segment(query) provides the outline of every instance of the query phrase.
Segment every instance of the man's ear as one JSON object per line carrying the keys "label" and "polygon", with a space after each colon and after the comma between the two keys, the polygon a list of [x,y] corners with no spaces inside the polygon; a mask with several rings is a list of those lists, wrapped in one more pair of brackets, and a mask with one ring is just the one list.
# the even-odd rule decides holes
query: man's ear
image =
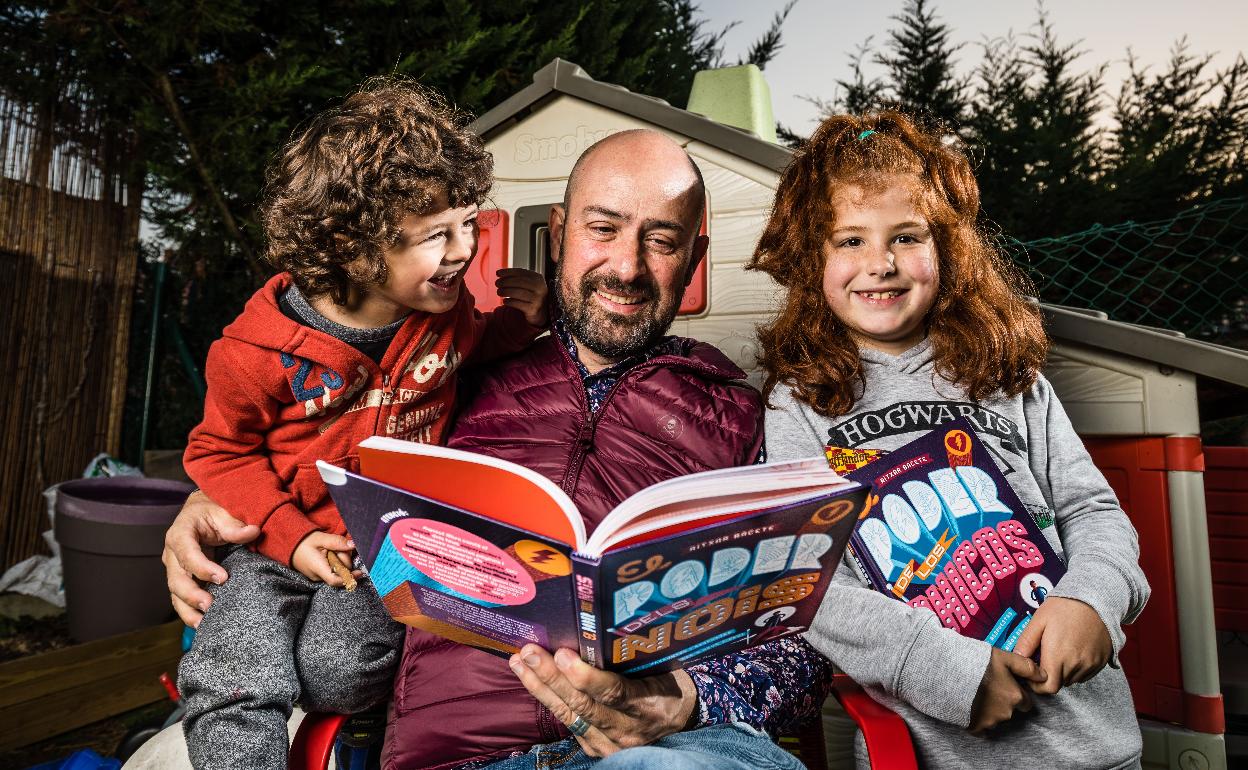
{"label": "man's ear", "polygon": [[690,284],[699,265],[705,257],[709,246],[709,237],[701,234],[695,237],[688,267],[687,268],[684,283],[686,287]]}
{"label": "man's ear", "polygon": [[553,262],[558,262],[562,252],[562,242],[566,212],[563,206],[559,204],[553,204],[550,209],[548,217],[548,225],[551,251],[550,256]]}

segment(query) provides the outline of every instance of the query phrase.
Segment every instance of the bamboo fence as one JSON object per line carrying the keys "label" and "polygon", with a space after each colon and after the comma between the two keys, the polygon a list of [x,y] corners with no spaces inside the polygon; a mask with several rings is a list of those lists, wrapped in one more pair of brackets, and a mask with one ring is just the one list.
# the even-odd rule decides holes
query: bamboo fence
{"label": "bamboo fence", "polygon": [[51,484],[78,476],[97,452],[118,453],[127,374],[127,348],[136,263],[141,187],[132,176],[133,140],[106,130],[86,98],[69,90],[51,105],[28,105],[0,96],[0,320],[3,338],[0,362],[11,386],[0,401],[0,570],[42,550],[40,533],[48,527],[41,491]]}

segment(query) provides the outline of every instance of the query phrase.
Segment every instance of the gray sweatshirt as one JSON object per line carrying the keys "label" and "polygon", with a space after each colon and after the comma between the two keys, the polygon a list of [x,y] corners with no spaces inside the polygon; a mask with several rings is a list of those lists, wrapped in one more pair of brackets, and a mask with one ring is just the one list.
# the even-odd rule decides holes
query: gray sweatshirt
{"label": "gray sweatshirt", "polygon": [[981,738],[968,733],[972,704],[989,662],[990,646],[941,626],[935,614],[873,592],[847,558],[842,564],[806,639],[909,725],[922,765],[929,768],[979,768],[1009,766],[1112,768],[1138,766],[1143,744],[1126,679],[1116,660],[1124,639],[1122,624],[1135,620],[1149,596],[1149,586],[1140,568],[1136,533],[1104,478],[1092,462],[1047,381],[1041,378],[1021,396],[972,403],[959,388],[936,376],[927,340],[896,357],[868,349],[862,352],[866,375],[865,392],[850,414],[828,420],[793,398],[790,388],[779,386],[771,395],[766,421],[768,461],[818,456],[828,447],[892,450],[957,417],[966,416],[1068,570],[1049,595],[1077,599],[1090,605],[1104,622],[1113,645],[1111,664],[1088,682],[1064,688],[1053,696],[1036,696],[1033,711],[1018,715]]}

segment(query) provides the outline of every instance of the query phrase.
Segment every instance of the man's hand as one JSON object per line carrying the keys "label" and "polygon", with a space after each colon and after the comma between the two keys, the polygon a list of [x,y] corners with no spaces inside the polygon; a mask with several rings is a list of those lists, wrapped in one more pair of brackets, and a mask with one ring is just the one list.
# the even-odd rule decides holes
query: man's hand
{"label": "man's hand", "polygon": [[292,566],[307,578],[315,582],[322,582],[334,587],[342,587],[345,583],[334,571],[330,565],[326,556],[326,551],[335,551],[344,565],[350,565],[353,560],[353,545],[346,537],[318,531],[314,531],[303,538],[296,547],[292,556]]}
{"label": "man's hand", "polygon": [[567,649],[559,649],[553,657],[540,646],[529,644],[510,659],[511,668],[534,697],[542,703],[567,727],[579,717],[589,724],[588,731],[577,739],[586,755],[603,758],[624,748],[646,745],[683,729],[697,705],[697,695],[691,678],[683,670],[641,679],[630,679],[599,670],[582,661],[576,653]]}
{"label": "man's hand", "polygon": [[1046,673],[1029,658],[994,647],[991,652],[991,658],[972,706],[971,719],[968,729],[973,733],[979,734],[1012,718],[1015,711],[1028,712],[1032,706],[1031,694],[1022,682],[1030,682],[1032,687],[1045,681]]}
{"label": "man's hand", "polygon": [[498,295],[503,298],[503,304],[520,310],[529,324],[535,327],[544,328],[548,322],[546,307],[547,283],[541,274],[522,268],[503,268],[496,272],[496,286]]}
{"label": "man's hand", "polygon": [[261,532],[256,525],[247,525],[231,516],[202,492],[196,491],[189,496],[183,507],[166,532],[162,561],[166,567],[167,582],[173,607],[184,623],[196,628],[212,600],[210,595],[197,581],[211,582],[219,585],[229,577],[223,567],[207,558],[204,548],[231,544],[244,544],[255,540]]}
{"label": "man's hand", "polygon": [[1074,599],[1049,596],[1039,608],[1015,645],[1015,652],[1026,657],[1032,657],[1038,648],[1040,652],[1040,666],[1048,675],[1047,681],[1031,684],[1032,690],[1041,694],[1054,694],[1063,687],[1089,680],[1106,665],[1112,652],[1112,643],[1104,623],[1094,609],[1085,603]]}

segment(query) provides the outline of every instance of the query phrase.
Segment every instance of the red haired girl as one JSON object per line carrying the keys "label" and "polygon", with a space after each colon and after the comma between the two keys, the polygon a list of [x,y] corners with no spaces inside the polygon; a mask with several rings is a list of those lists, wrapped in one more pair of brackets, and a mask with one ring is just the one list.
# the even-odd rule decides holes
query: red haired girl
{"label": "red haired girl", "polygon": [[807,639],[876,698],[905,718],[926,767],[994,767],[1010,755],[1054,767],[1138,767],[1142,742],[1126,680],[1115,661],[1124,639],[1122,625],[1137,617],[1150,591],[1138,563],[1137,536],[1110,488],[1087,454],[1041,370],[1048,346],[1037,305],[1024,296],[1026,281],[976,229],[980,194],[968,161],[953,135],[921,128],[897,111],[869,115],[829,117],[798,152],[780,179],[774,209],[749,267],[769,274],[788,291],[777,318],[760,330],[769,406],[766,429],[769,460],[793,459],[828,449],[890,451],[957,417],[967,417],[1067,568],[1010,652],[943,627],[933,612],[908,606],[869,589],[849,564],[843,564]]}

